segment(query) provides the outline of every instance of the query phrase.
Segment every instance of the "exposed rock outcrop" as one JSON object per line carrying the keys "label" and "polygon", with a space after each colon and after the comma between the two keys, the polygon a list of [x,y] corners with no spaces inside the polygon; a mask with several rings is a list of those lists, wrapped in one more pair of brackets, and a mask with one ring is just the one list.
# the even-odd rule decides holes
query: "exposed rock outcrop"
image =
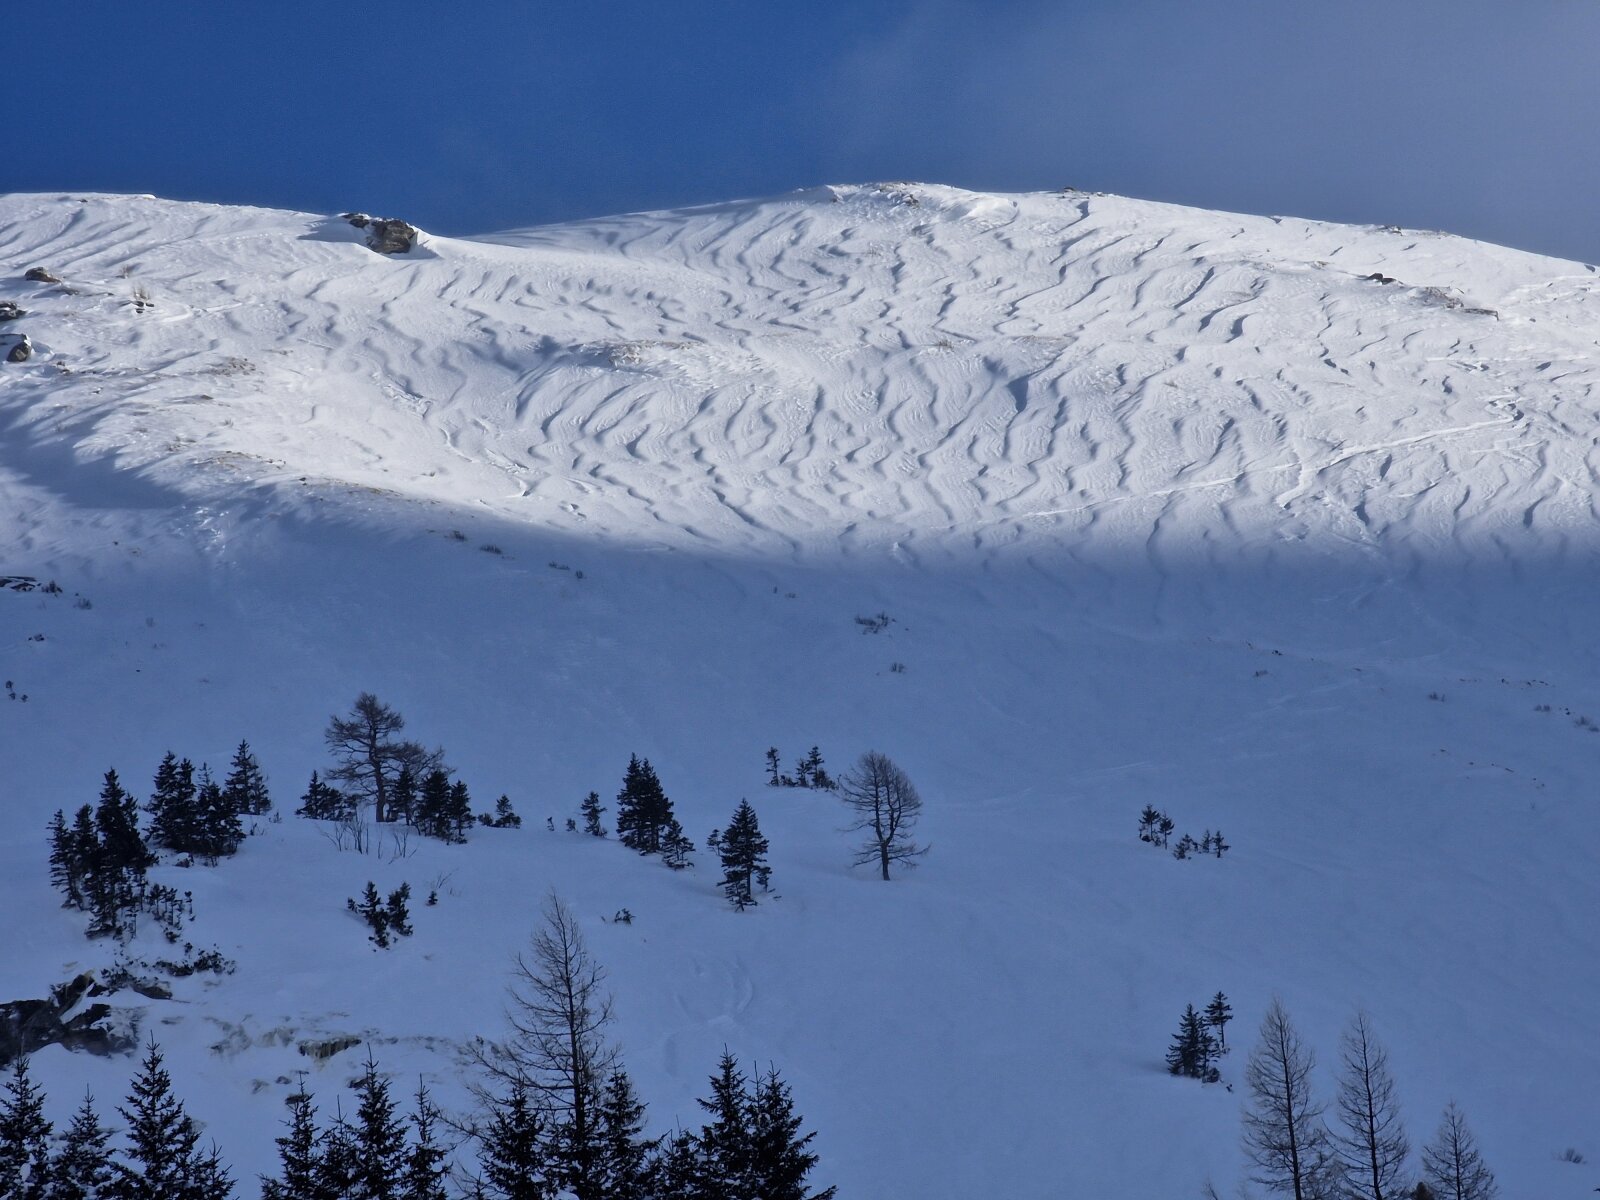
{"label": "exposed rock outcrop", "polygon": [[16,320],[26,315],[26,310],[21,309],[18,305],[10,301],[0,301],[0,322]]}
{"label": "exposed rock outcrop", "polygon": [[102,1055],[121,1053],[134,1049],[137,1039],[133,1024],[104,1003],[90,1004],[73,1013],[83,1000],[105,993],[93,974],[86,972],[68,983],[52,989],[52,998],[43,1000],[23,1000],[0,1004],[0,1068],[22,1055],[31,1054],[44,1047],[59,1044],[70,1050],[80,1050]]}
{"label": "exposed rock outcrop", "polygon": [[29,281],[50,284],[59,284],[61,280],[46,269],[39,267],[32,267],[25,272],[24,278]]}

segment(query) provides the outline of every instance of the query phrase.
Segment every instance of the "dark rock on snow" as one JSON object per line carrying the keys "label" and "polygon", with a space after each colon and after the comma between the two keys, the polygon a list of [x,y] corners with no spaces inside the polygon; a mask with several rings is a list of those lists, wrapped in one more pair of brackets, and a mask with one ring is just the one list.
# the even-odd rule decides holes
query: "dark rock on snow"
{"label": "dark rock on snow", "polygon": [[367,244],[371,249],[384,254],[408,253],[414,246],[419,235],[418,229],[401,219],[379,219],[371,220],[367,234]]}
{"label": "dark rock on snow", "polygon": [[0,301],[0,322],[16,320],[26,315],[26,311],[11,301]]}
{"label": "dark rock on snow", "polygon": [[59,1044],[70,1050],[82,1050],[103,1055],[127,1052],[137,1043],[132,1030],[106,1020],[113,1012],[107,1004],[91,1004],[70,1017],[65,1016],[85,998],[100,995],[103,991],[93,974],[85,972],[67,984],[52,989],[52,997],[47,1000],[25,1000],[0,1004],[0,1067],[49,1045]]}
{"label": "dark rock on snow", "polygon": [[28,361],[33,355],[33,346],[29,337],[24,334],[17,337],[6,353],[6,361],[10,363],[20,363]]}
{"label": "dark rock on snow", "polygon": [[27,270],[24,277],[28,281],[51,284],[59,284],[62,280],[43,268],[35,267]]}
{"label": "dark rock on snow", "polygon": [[360,230],[366,228],[371,221],[371,217],[367,214],[359,212],[346,212],[338,215]]}

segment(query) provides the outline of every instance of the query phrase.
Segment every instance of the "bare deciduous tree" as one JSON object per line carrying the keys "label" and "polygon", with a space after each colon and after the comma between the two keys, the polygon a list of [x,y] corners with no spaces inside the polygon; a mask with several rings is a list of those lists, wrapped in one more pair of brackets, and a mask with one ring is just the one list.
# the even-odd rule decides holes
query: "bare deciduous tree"
{"label": "bare deciduous tree", "polygon": [[1386,1052],[1375,1038],[1367,1014],[1358,1012],[1342,1039],[1336,1105],[1342,1127],[1334,1138],[1345,1181],[1345,1191],[1350,1200],[1382,1200],[1395,1195],[1396,1184],[1411,1149],[1400,1118],[1394,1084],[1389,1072]]}
{"label": "bare deciduous tree", "polygon": [[605,972],[589,955],[576,918],[552,891],[543,907],[543,924],[515,960],[507,1016],[512,1032],[503,1042],[477,1045],[472,1055],[495,1083],[538,1096],[550,1118],[550,1154],[563,1183],[578,1200],[599,1200],[602,1150],[601,1098],[606,1081],[618,1063],[618,1051],[606,1042],[604,1032],[612,1020],[612,999],[604,987]]}
{"label": "bare deciduous tree", "polygon": [[1441,1200],[1494,1200],[1498,1193],[1494,1175],[1483,1162],[1473,1137],[1458,1107],[1452,1101],[1446,1109],[1440,1126],[1433,1140],[1422,1151],[1424,1172],[1429,1183]]}
{"label": "bare deciduous tree", "polygon": [[916,845],[909,835],[921,813],[922,801],[911,781],[899,767],[885,755],[874,751],[866,753],[838,780],[837,792],[856,817],[848,831],[865,831],[867,835],[853,861],[853,865],[879,862],[882,880],[889,880],[891,862],[909,863],[927,852],[928,847]]}
{"label": "bare deciduous tree", "polygon": [[1275,1192],[1290,1194],[1297,1200],[1321,1200],[1330,1195],[1327,1135],[1322,1119],[1322,1107],[1311,1099],[1310,1079],[1315,1060],[1313,1054],[1301,1042],[1280,1000],[1274,997],[1263,1020],[1260,1037],[1246,1064],[1245,1078],[1252,1100],[1244,1115],[1244,1149],[1256,1172],[1251,1179]]}
{"label": "bare deciduous tree", "polygon": [[442,765],[443,750],[426,751],[418,742],[398,740],[396,736],[405,726],[404,716],[369,693],[359,694],[348,717],[331,717],[324,739],[337,764],[327,775],[348,785],[357,799],[373,804],[376,823],[394,820],[389,803],[395,782],[402,768],[409,766],[415,778]]}

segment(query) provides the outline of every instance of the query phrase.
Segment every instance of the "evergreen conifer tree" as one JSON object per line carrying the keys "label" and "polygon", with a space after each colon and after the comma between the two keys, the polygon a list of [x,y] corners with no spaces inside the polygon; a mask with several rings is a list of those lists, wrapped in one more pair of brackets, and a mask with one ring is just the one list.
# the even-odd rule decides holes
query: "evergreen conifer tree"
{"label": "evergreen conifer tree", "polygon": [[750,1104],[752,1194],[767,1200],[833,1200],[837,1188],[832,1187],[813,1193],[807,1191],[805,1180],[818,1161],[818,1155],[806,1149],[816,1136],[814,1132],[801,1133],[803,1119],[794,1112],[791,1090],[774,1069],[770,1069],[756,1080],[756,1088]]}
{"label": "evergreen conifer tree", "polygon": [[444,840],[461,843],[466,841],[466,830],[471,826],[473,818],[469,791],[464,781],[457,780],[449,789],[444,814]]}
{"label": "evergreen conifer tree", "polygon": [[690,856],[695,849],[695,845],[685,834],[675,817],[669,817],[661,839],[661,855],[664,863],[675,870],[691,866]]}
{"label": "evergreen conifer tree", "polygon": [[[520,815],[516,813],[508,796],[503,794],[496,802],[495,813],[491,823],[494,828],[521,828],[522,822]],[[568,825],[570,829],[574,823],[569,820]]]}
{"label": "evergreen conifer tree", "polygon": [[330,1187],[326,1177],[325,1138],[316,1127],[316,1112],[311,1096],[302,1089],[290,1097],[291,1115],[287,1132],[275,1140],[279,1149],[280,1173],[277,1179],[262,1178],[262,1200],[341,1200],[342,1193]]}
{"label": "evergreen conifer tree", "polygon": [[419,1084],[411,1119],[413,1135],[411,1146],[406,1154],[404,1183],[402,1193],[403,1200],[447,1200],[446,1180],[449,1173],[449,1154],[440,1143],[436,1132],[439,1119],[439,1111],[433,1103],[425,1086]]}
{"label": "evergreen conifer tree", "polygon": [[359,1103],[354,1124],[355,1200],[402,1200],[406,1168],[406,1141],[404,1124],[398,1117],[390,1094],[388,1082],[379,1074],[376,1063],[369,1053],[362,1076],[355,1088]]}
{"label": "evergreen conifer tree", "polygon": [[1212,1059],[1215,1053],[1215,1044],[1201,1016],[1192,1004],[1187,1006],[1181,1020],[1179,1029],[1167,1053],[1166,1061],[1170,1074],[1207,1080],[1213,1079]]}
{"label": "evergreen conifer tree", "polygon": [[[428,784],[437,776],[441,780],[444,793],[448,792],[448,774],[436,766],[424,776],[420,786],[415,772],[409,762],[401,765],[393,783],[389,801],[389,819],[410,824],[426,833],[425,822],[432,826],[444,809],[444,794],[431,802],[427,795]],[[432,812],[426,811],[432,803]]]}
{"label": "evergreen conifer tree", "polygon": [[423,835],[450,841],[450,822],[451,788],[448,775],[443,769],[434,769],[423,778],[419,792],[411,788],[408,781],[409,770],[402,769],[400,780],[395,789],[395,804],[398,811],[403,792],[414,792],[414,807],[410,809],[412,822]]}
{"label": "evergreen conifer tree", "polygon": [[665,848],[665,839],[673,819],[672,806],[648,760],[641,760],[635,755],[630,758],[623,786],[617,797],[617,832],[623,844],[643,854],[661,854]]}
{"label": "evergreen conifer tree", "polygon": [[99,803],[94,814],[94,834],[98,847],[91,891],[91,936],[122,934],[139,901],[147,868],[155,862],[138,830],[137,803],[121,786],[115,771],[107,771]]}
{"label": "evergreen conifer tree", "polygon": [[755,812],[746,799],[741,801],[727,829],[722,833],[717,847],[724,873],[721,886],[728,899],[738,908],[755,903],[753,892],[756,882],[766,891],[771,873],[765,858],[769,843],[761,834]]}
{"label": "evergreen conifer tree", "polygon": [[653,1197],[651,1159],[656,1143],[643,1137],[646,1107],[639,1101],[628,1076],[624,1070],[617,1068],[608,1077],[598,1110],[601,1147],[596,1174],[599,1193],[607,1200],[649,1200]]}
{"label": "evergreen conifer tree", "polygon": [[321,1159],[316,1175],[318,1190],[317,1200],[351,1200],[360,1195],[360,1175],[362,1167],[356,1130],[340,1110],[336,1109],[335,1119],[322,1136]]}
{"label": "evergreen conifer tree", "polygon": [[79,886],[83,899],[79,907],[93,914],[100,912],[104,890],[104,872],[99,839],[94,820],[92,808],[87,804],[80,807],[68,832],[70,853],[78,875]]}
{"label": "evergreen conifer tree", "polygon": [[44,1093],[31,1082],[28,1057],[23,1056],[14,1062],[0,1105],[0,1196],[10,1200],[41,1200],[45,1196],[50,1177],[49,1137],[53,1126],[43,1117]]}
{"label": "evergreen conifer tree", "polygon": [[835,783],[824,768],[823,759],[819,747],[813,746],[804,760],[802,765],[809,787],[824,789],[832,789]]}
{"label": "evergreen conifer tree", "polygon": [[88,901],[84,893],[83,866],[72,831],[67,826],[63,811],[58,809],[50,822],[49,833],[51,849],[49,859],[49,875],[52,886],[64,894],[63,907],[83,909]]}
{"label": "evergreen conifer tree", "polygon": [[780,769],[780,756],[776,746],[768,748],[765,755],[768,774],[768,786],[779,787],[781,782]]}
{"label": "evergreen conifer tree", "polygon": [[238,814],[259,816],[268,813],[272,806],[264,775],[246,740],[241,742],[232,761],[223,789],[233,810]]}
{"label": "evergreen conifer tree", "polygon": [[199,1133],[180,1100],[176,1099],[158,1047],[152,1040],[128,1096],[127,1106],[118,1110],[126,1123],[127,1161],[116,1163],[117,1178],[114,1188],[118,1200],[224,1200],[232,1192],[232,1183],[214,1151],[203,1154],[197,1150]]}
{"label": "evergreen conifer tree", "polygon": [[389,894],[384,911],[384,924],[398,936],[409,936],[414,932],[409,920],[408,902],[410,898],[410,888],[408,883],[402,883],[399,888]]}
{"label": "evergreen conifer tree", "polygon": [[1226,1054],[1225,1026],[1232,1019],[1233,1011],[1225,995],[1220,990],[1212,999],[1205,1010],[1204,1014],[1207,1024],[1217,1031],[1219,1053]]}
{"label": "evergreen conifer tree", "polygon": [[716,1074],[711,1077],[711,1096],[696,1101],[711,1117],[695,1140],[698,1150],[701,1189],[695,1200],[739,1200],[755,1196],[754,1164],[755,1152],[752,1107],[746,1080],[732,1055],[724,1050]]}
{"label": "evergreen conifer tree", "polygon": [[531,1103],[527,1084],[518,1081],[511,1086],[508,1096],[493,1105],[480,1139],[479,1167],[486,1194],[496,1200],[552,1200],[555,1188],[549,1181],[544,1152],[544,1121],[537,1107]]}
{"label": "evergreen conifer tree", "polygon": [[301,799],[301,805],[296,811],[296,815],[311,819],[326,820],[344,820],[354,815],[354,806],[341,792],[321,781],[318,772],[313,771],[308,787]]}
{"label": "evergreen conifer tree", "polygon": [[601,814],[607,810],[600,803],[600,799],[597,792],[591,791],[585,798],[582,804],[582,813],[584,820],[584,832],[591,836],[602,838],[608,833],[601,823]]}
{"label": "evergreen conifer tree", "polygon": [[50,1183],[45,1200],[112,1200],[113,1169],[108,1144],[110,1133],[101,1123],[91,1096],[87,1095],[76,1112],[52,1163]]}
{"label": "evergreen conifer tree", "polygon": [[243,842],[244,834],[238,815],[225,791],[211,776],[208,767],[202,765],[197,785],[195,802],[199,820],[199,836],[194,850],[213,866],[220,858],[232,856]]}
{"label": "evergreen conifer tree", "polygon": [[150,839],[154,844],[181,854],[196,852],[199,837],[200,816],[197,807],[193,765],[187,758],[181,761],[169,750],[156,770],[152,794],[146,807],[151,818]]}

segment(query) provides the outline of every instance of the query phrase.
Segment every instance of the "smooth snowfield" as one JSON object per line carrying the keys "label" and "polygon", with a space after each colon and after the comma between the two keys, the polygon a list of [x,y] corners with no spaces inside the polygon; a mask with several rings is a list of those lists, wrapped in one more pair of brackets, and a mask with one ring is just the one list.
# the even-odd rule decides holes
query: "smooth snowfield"
{"label": "smooth snowfield", "polygon": [[[458,1102],[462,1043],[498,1032],[506,971],[551,887],[572,904],[615,987],[620,1042],[659,1131],[686,1122],[722,1047],[785,1072],[841,1196],[1179,1196],[1242,1179],[1236,1090],[1168,1078],[1160,1061],[1184,1005],[1225,990],[1237,1008],[1223,1077],[1236,1084],[1263,1007],[1278,993],[1326,1066],[1358,1004],[1390,1048],[1414,1142],[1458,1099],[1509,1196],[1587,1196],[1600,1175],[1556,1159],[1569,1145],[1600,1159],[1600,884],[1595,855],[1600,668],[1594,644],[1600,447],[1600,282],[1591,268],[1433,234],[1218,214],[1085,194],[994,196],[894,184],[461,240],[425,237],[416,255],[383,259],[337,218],[100,195],[0,198],[0,297],[21,304],[37,356],[0,370],[0,573],[59,580],[64,596],[0,591],[0,671],[28,701],[0,699],[1,862],[7,907],[0,998],[29,997],[111,956],[47,890],[44,821],[93,798],[109,765],[139,794],[167,748],[220,766],[248,736],[286,809],[324,758],[321,728],[361,690],[374,690],[447,754],[484,809],[506,791],[529,824],[393,861],[338,852],[314,825],[288,817],[219,868],[160,872],[196,896],[195,943],[220,945],[240,966],[222,982],[178,981],[172,1003],[117,996],[168,1049],[176,1083],[243,1176],[267,1167],[296,1070],[330,1106],[362,1050],[316,1065],[295,1049],[301,1039],[356,1033],[405,1085],[421,1072]],[[773,844],[774,898],[738,915],[718,897],[710,855],[684,874],[560,828],[592,787],[611,805],[630,751],[650,756],[696,842],[748,796]],[[775,743],[788,763],[818,743],[836,772],[869,747],[894,756],[925,794],[926,863],[889,886],[850,868],[842,807],[824,793],[764,787],[761,753]],[[343,905],[368,880],[442,894],[397,949],[375,953]],[[133,1066],[50,1050],[36,1063],[63,1118],[87,1082],[109,1106]],[[1221,861],[1176,862],[1133,837],[1144,803],[1171,811],[1180,832],[1222,828],[1235,849]],[[22,283],[37,264],[64,284]]]}

